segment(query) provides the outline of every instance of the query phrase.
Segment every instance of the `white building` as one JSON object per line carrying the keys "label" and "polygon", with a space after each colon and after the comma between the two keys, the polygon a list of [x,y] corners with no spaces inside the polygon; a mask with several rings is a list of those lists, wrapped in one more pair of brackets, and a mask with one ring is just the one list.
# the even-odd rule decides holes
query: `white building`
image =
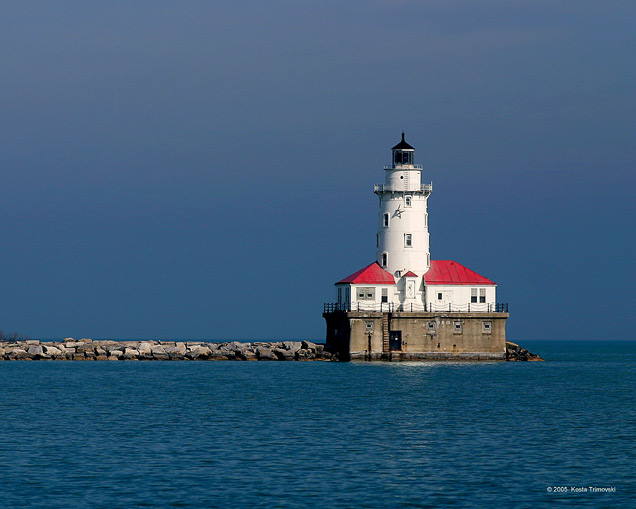
{"label": "white building", "polygon": [[427,201],[432,191],[432,183],[422,184],[422,166],[414,163],[414,148],[406,142],[402,132],[402,141],[392,148],[392,164],[385,167],[385,183],[373,187],[379,198],[378,231],[376,238],[376,261],[336,283],[339,309],[355,311],[445,311],[494,312],[496,307],[496,283],[454,261],[430,259]]}

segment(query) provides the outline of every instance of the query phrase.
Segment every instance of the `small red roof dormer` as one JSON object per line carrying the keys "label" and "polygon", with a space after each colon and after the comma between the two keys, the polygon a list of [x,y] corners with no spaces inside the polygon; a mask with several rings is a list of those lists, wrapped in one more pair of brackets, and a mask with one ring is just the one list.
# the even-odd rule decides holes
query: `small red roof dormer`
{"label": "small red roof dormer", "polygon": [[382,268],[380,266],[377,262],[373,262],[373,263],[339,281],[334,284],[343,284],[347,283],[352,284],[388,284],[392,285],[395,284],[395,280],[394,276]]}

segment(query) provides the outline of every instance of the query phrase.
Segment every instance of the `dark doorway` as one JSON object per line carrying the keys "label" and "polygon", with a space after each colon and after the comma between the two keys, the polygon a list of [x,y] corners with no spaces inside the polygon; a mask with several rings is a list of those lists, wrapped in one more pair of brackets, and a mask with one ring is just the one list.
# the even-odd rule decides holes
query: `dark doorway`
{"label": "dark doorway", "polygon": [[389,340],[389,347],[390,351],[402,351],[402,342],[401,331],[390,331]]}

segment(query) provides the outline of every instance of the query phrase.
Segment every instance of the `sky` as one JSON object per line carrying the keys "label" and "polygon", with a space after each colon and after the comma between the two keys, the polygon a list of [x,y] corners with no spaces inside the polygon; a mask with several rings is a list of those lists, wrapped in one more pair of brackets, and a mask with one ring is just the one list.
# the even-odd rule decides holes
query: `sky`
{"label": "sky", "polygon": [[336,300],[333,283],[374,261],[378,203],[372,185],[384,182],[384,168],[403,129],[427,181],[435,185],[428,204],[432,259],[453,259],[498,283],[498,301],[509,303],[508,339],[636,339],[635,329],[636,5],[633,1],[453,1],[252,1],[136,0],[31,2],[7,0],[0,4],[0,329],[37,338],[324,339],[323,303]]}

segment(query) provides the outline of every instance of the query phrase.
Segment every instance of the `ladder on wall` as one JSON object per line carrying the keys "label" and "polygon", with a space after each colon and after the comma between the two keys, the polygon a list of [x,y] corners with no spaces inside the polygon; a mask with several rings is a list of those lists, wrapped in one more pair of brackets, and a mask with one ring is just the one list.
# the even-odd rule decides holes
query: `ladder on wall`
{"label": "ladder on wall", "polygon": [[389,343],[389,313],[382,313],[382,327],[383,353],[388,353],[390,348]]}

